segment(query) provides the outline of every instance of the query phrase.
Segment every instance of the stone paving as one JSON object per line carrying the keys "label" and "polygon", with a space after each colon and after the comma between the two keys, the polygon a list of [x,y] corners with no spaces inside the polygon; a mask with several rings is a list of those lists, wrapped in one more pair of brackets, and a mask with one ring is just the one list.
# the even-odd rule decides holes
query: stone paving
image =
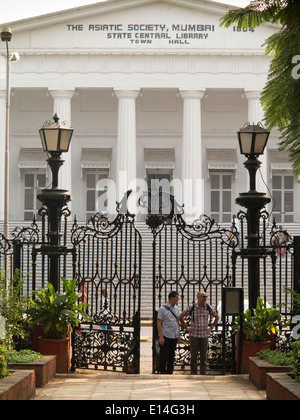
{"label": "stone paving", "polygon": [[37,389],[36,400],[103,400],[107,401],[130,400],[155,400],[171,401],[194,400],[262,400],[266,399],[265,392],[257,390],[255,386],[250,383],[248,375],[204,376],[206,377],[187,375],[160,375],[142,374],[138,375],[112,374],[103,374],[94,371],[90,373],[85,372],[66,375],[57,375],[46,387]]}
{"label": "stone paving", "polygon": [[266,391],[259,391],[249,380],[249,375],[214,375],[198,376],[176,373],[172,375],[151,375],[152,363],[151,357],[152,351],[151,339],[141,343],[141,375],[128,375],[120,373],[105,372],[92,370],[78,370],[74,373],[66,375],[57,374],[55,378],[44,388],[38,388],[36,394],[36,400],[93,400],[114,401],[123,400],[129,401],[138,400],[151,401],[212,400],[266,400]]}

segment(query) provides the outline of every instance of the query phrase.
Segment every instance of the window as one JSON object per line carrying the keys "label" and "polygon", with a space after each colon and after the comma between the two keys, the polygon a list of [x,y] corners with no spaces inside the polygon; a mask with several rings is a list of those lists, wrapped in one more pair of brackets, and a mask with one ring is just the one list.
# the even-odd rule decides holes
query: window
{"label": "window", "polygon": [[277,174],[272,174],[272,194],[274,201],[274,207],[273,212],[276,222],[293,222],[294,202],[294,176],[291,174]]}
{"label": "window", "polygon": [[151,190],[150,197],[150,202],[148,202],[148,210],[150,213],[157,214],[161,213],[164,214],[169,214],[171,210],[170,207],[170,201],[169,196],[162,195],[161,198],[162,202],[160,202],[159,193],[159,187],[161,187],[163,193],[164,191],[169,194],[173,194],[173,189],[169,187],[172,177],[171,171],[167,170],[162,170],[158,169],[156,170],[148,170],[147,175],[147,180],[148,190]]}
{"label": "window", "polygon": [[105,193],[105,189],[101,190],[97,190],[97,184],[101,179],[105,179],[109,177],[109,170],[97,170],[95,171],[86,171],[86,214],[86,218],[88,219],[97,212],[101,212],[105,213],[106,208],[97,208],[97,201],[100,196]]}
{"label": "window", "polygon": [[32,221],[35,215],[37,221],[41,219],[37,211],[41,208],[42,204],[37,198],[37,195],[42,191],[40,190],[46,187],[46,173],[38,172],[32,173],[25,173],[25,177],[24,180],[25,184],[24,199],[24,221]]}
{"label": "window", "polygon": [[[158,170],[154,172],[150,172],[150,170],[147,174],[147,180],[148,188],[152,188],[153,187],[155,188],[156,185],[160,185],[160,186],[164,187],[168,187],[168,186],[171,180],[171,175],[170,173],[165,171],[160,171]],[[164,179],[166,184],[165,186],[164,184]],[[168,193],[169,192],[168,188],[167,189]],[[153,179],[153,183],[152,181]]]}
{"label": "window", "polygon": [[211,217],[217,221],[215,222],[221,222],[230,223],[231,219],[232,195],[232,172],[220,171],[211,171],[210,174],[211,191],[210,195],[211,203]]}

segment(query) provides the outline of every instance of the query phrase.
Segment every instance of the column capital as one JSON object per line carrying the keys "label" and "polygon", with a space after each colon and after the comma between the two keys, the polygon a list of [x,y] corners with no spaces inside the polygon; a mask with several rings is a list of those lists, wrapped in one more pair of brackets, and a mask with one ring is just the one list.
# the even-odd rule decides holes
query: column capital
{"label": "column capital", "polygon": [[55,99],[72,99],[72,98],[75,93],[75,89],[48,89],[49,92],[51,96]]}
{"label": "column capital", "polygon": [[249,100],[260,100],[261,91],[248,90],[244,90],[244,94],[246,99]]}
{"label": "column capital", "polygon": [[206,92],[206,89],[197,89],[193,90],[189,89],[179,89],[179,92],[180,94],[183,99],[202,99],[204,96]]}
{"label": "column capital", "polygon": [[113,90],[115,94],[118,99],[136,99],[140,93],[140,89],[121,89],[117,88]]}

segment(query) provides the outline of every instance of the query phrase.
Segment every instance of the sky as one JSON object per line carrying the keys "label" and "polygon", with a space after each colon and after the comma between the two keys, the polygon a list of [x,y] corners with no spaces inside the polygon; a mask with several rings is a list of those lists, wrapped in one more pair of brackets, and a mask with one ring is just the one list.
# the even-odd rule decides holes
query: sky
{"label": "sky", "polygon": [[[5,6],[1,7],[0,14],[0,24],[4,23],[28,18],[40,15],[54,12],[66,9],[97,3],[102,0],[53,0],[49,1],[41,0],[9,0],[5,2]],[[237,6],[244,7],[250,3],[250,0],[220,0],[219,2],[231,5],[235,5]],[[210,0],[213,2],[215,0]]]}

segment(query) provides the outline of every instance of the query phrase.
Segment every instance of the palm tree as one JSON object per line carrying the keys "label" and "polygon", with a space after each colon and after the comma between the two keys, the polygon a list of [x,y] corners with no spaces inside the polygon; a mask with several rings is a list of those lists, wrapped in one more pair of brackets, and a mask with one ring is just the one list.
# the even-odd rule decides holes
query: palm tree
{"label": "palm tree", "polygon": [[269,129],[277,126],[281,133],[279,145],[279,150],[288,150],[295,174],[300,176],[300,64],[300,22],[300,0],[253,0],[244,8],[228,11],[221,21],[221,26],[228,27],[235,22],[239,29],[243,27],[250,29],[265,23],[279,24],[282,28],[265,40],[266,53],[272,56],[266,84],[261,95],[261,102],[265,112],[265,123]]}

